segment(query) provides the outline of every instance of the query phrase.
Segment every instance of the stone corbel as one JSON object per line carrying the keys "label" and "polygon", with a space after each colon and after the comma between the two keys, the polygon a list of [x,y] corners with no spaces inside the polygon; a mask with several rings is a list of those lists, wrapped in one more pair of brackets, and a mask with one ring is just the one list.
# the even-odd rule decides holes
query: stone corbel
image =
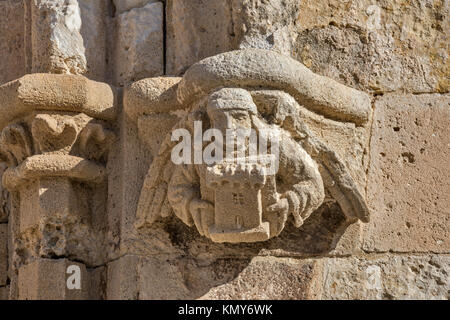
{"label": "stone corbel", "polygon": [[[366,131],[371,112],[371,98],[365,93],[343,85],[334,80],[315,74],[299,62],[271,51],[256,49],[246,49],[223,53],[200,61],[190,67],[181,78],[162,78],[144,79],[131,84],[124,92],[124,109],[127,136],[125,145],[129,176],[141,177],[145,174],[142,163],[149,163],[147,174],[142,184],[139,201],[130,195],[128,217],[136,216],[135,229],[143,234],[152,231],[152,224],[174,214],[186,225],[197,228],[198,234],[216,242],[242,243],[262,242],[281,235],[290,219],[296,228],[302,227],[306,219],[320,221],[313,213],[332,204],[337,204],[344,218],[335,225],[347,226],[358,221],[369,222],[369,212],[364,193],[364,154]],[[250,191],[248,179],[240,176],[250,171],[249,166],[234,167],[233,159],[221,159],[216,168],[204,163],[186,163],[182,166],[171,161],[171,153],[176,144],[171,135],[172,129],[184,129],[192,138],[195,134],[195,121],[199,121],[207,128],[220,129],[223,136],[231,120],[239,127],[260,132],[275,128],[281,131],[279,142],[281,146],[280,169],[262,186]],[[217,169],[221,182],[211,179],[211,172]],[[147,149],[138,156],[135,151],[141,148]],[[128,187],[131,194],[135,194],[137,188]],[[250,157],[240,159],[250,162]]]}
{"label": "stone corbel", "polygon": [[[81,76],[42,74],[32,74],[0,86],[0,155],[7,166],[2,178],[3,186],[11,193],[13,206],[11,214],[12,250],[10,269],[11,277],[18,273],[16,281],[17,298],[38,298],[40,293],[27,287],[26,282],[21,281],[21,269],[30,263],[39,264],[42,259],[55,258],[82,262],[87,266],[101,265],[105,260],[104,235],[106,228],[107,171],[108,151],[115,138],[112,126],[116,116],[117,95],[115,90],[106,84],[91,81]],[[62,292],[60,298],[64,298],[66,293]]]}

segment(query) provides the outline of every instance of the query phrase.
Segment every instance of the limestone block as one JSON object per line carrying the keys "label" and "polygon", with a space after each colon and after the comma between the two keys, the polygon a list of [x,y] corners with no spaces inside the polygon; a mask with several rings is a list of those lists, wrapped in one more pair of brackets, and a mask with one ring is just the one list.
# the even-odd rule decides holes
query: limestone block
{"label": "limestone block", "polygon": [[137,280],[139,257],[135,256],[127,255],[109,263],[108,262],[107,271],[107,282],[106,295],[108,300],[135,300],[138,296],[138,287]]}
{"label": "limestone block", "polygon": [[268,1],[256,0],[209,1],[205,0],[193,0],[189,1],[175,0],[168,0],[166,9],[167,21],[167,67],[166,74],[180,75],[192,64],[204,58],[220,53],[236,49],[255,48],[274,50],[285,55],[290,55],[292,48],[295,43],[296,34],[294,26],[299,12],[299,2],[295,0],[272,0]]}
{"label": "limestone block", "polygon": [[0,287],[0,301],[7,300],[9,300],[9,295],[10,287],[8,286],[4,287]]}
{"label": "limestone block", "polygon": [[96,80],[103,80],[106,72],[106,20],[108,16],[106,0],[94,1],[89,0],[69,1],[60,0],[56,1],[44,1],[30,2],[30,6],[26,6],[27,1],[13,1],[9,0],[0,2],[0,11],[4,18],[0,19],[0,26],[2,30],[9,30],[1,35],[0,51],[5,59],[0,65],[0,84],[17,78],[28,72],[83,73]]}
{"label": "limestone block", "polygon": [[156,155],[160,147],[165,135],[160,133],[165,133],[177,123],[179,119],[177,116],[169,114],[152,114],[154,115],[143,116],[138,119],[138,132],[139,136],[146,144],[150,151],[152,155]]}
{"label": "limestone block", "polygon": [[[18,299],[23,300],[33,300],[37,299],[42,300],[80,300],[88,298],[89,288],[89,277],[85,267],[83,264],[70,261],[66,259],[51,260],[49,259],[39,259],[29,264],[19,267],[18,280]],[[70,288],[67,284],[69,278],[75,274],[68,267],[75,266],[79,267],[80,273],[80,289],[74,288]]]}
{"label": "limestone block", "polygon": [[[20,191],[20,232],[25,232],[29,229],[38,227],[42,220],[49,220],[55,217],[61,218],[63,216],[69,215],[70,212],[76,211],[76,196],[69,179],[61,179],[55,180],[43,179],[31,182]],[[54,242],[55,250],[57,254],[62,254],[64,249],[62,247],[64,242],[63,240],[56,242],[54,238],[57,233],[48,231],[51,239],[50,242]],[[47,228],[51,228],[49,225]]]}
{"label": "limestone block", "polygon": [[107,286],[106,272],[107,268],[103,266],[87,270],[89,277],[89,295],[88,293],[89,300],[104,300],[106,297],[106,284]]}
{"label": "limestone block", "polygon": [[142,7],[151,2],[158,2],[158,0],[114,0],[115,10],[116,8],[116,13],[119,14],[132,9]]}
{"label": "limestone block", "polygon": [[7,284],[8,264],[8,225],[6,224],[0,224],[0,286],[4,286]]}
{"label": "limestone block", "polygon": [[147,4],[143,7],[135,8],[123,13],[119,14],[116,19],[117,27],[117,40],[115,50],[115,64],[116,81],[118,85],[123,85],[141,79],[149,77],[155,77],[164,74],[164,54],[163,45],[164,41],[163,24],[163,4],[160,2]]}
{"label": "limestone block", "polygon": [[149,78],[134,82],[129,86],[124,89],[124,108],[133,120],[136,120],[138,116],[150,113],[170,113],[171,111],[175,111],[181,107],[176,98],[176,93],[177,85],[180,80],[178,77],[157,77],[155,78]]}
{"label": "limestone block", "polygon": [[95,1],[89,0],[78,0],[80,9],[81,25],[80,33],[83,39],[83,43],[85,50],[86,66],[87,70],[85,74],[88,78],[100,81],[104,81],[106,77],[107,67],[107,31],[109,15],[108,10],[108,0],[99,0]]}
{"label": "limestone block", "polygon": [[80,76],[47,74],[34,74],[30,75],[26,75],[21,78],[3,85],[0,88],[0,112],[2,116],[0,119],[0,127],[4,127],[16,118],[22,117],[28,115],[34,110],[50,110],[61,111],[82,112],[90,116],[100,118],[98,119],[112,120],[116,117],[118,99],[116,90],[112,87],[106,84],[89,80],[86,77]]}
{"label": "limestone block", "polygon": [[450,214],[448,206],[450,202],[450,178],[449,174],[450,144],[450,95],[398,95],[390,94],[379,98],[375,104],[375,112],[370,146],[370,165],[368,173],[368,185],[367,189],[369,205],[371,209],[371,221],[367,226],[364,238],[364,249],[368,251],[423,252],[449,252],[450,246],[449,226]]}
{"label": "limestone block", "polygon": [[[261,257],[255,257],[245,266],[240,271],[235,278],[226,283],[213,287],[204,295],[199,299],[271,299],[292,299],[296,300],[301,299],[315,299],[320,296],[321,272],[321,262],[312,260],[298,260],[287,258]],[[236,263],[235,266],[240,264]]]}
{"label": "limestone block", "polygon": [[[4,223],[8,222],[8,219],[10,210],[9,195],[8,191],[4,188],[2,184],[0,182],[0,223]],[[3,173],[6,169],[6,164],[4,163],[0,163],[0,180],[3,174]]]}
{"label": "limestone block", "polygon": [[36,182],[30,183],[29,188],[20,190],[20,237],[24,240],[20,241],[19,250],[26,250],[28,254],[42,257],[65,256],[74,257],[91,265],[97,265],[102,263],[104,254],[102,250],[100,227],[100,222],[91,223],[101,212],[101,206],[97,204],[98,211],[92,214],[88,210],[87,205],[88,201],[86,196],[87,188],[83,191],[79,190],[79,186],[71,183],[68,179],[62,178],[58,179],[40,179]]}
{"label": "limestone block", "polygon": [[153,300],[182,299],[194,298],[188,287],[192,284],[186,282],[183,274],[182,265],[178,263],[156,258],[157,259],[147,259],[141,260],[140,264],[138,277],[139,295],[139,299],[146,300]]}
{"label": "limestone block", "polygon": [[32,72],[42,72],[80,74],[86,73],[87,68],[84,43],[80,32],[82,24],[79,5],[76,0],[39,0],[31,2],[32,29],[31,31],[32,37],[31,41],[32,45]]}
{"label": "limestone block", "polygon": [[234,0],[232,10],[234,31],[238,48],[256,48],[273,50],[288,56],[292,54],[294,44],[297,36],[297,32],[295,27],[298,17],[302,15],[300,8],[300,1],[294,0],[248,0],[244,1],[240,0]]}
{"label": "limestone block", "polygon": [[448,41],[446,37],[449,31],[448,2],[423,0],[410,2],[406,5],[403,0],[387,1],[356,0],[352,1],[328,0],[320,1],[309,0],[301,2],[296,25],[298,33],[293,56],[318,73],[333,78],[353,87],[376,92],[386,92],[396,90],[403,90],[409,92],[447,92],[449,87],[448,76]]}
{"label": "limestone block", "polygon": [[[122,135],[121,140],[125,143],[120,151],[123,155],[121,175],[122,175],[122,195],[123,206],[120,213],[122,222],[121,245],[129,252],[137,253],[136,247],[142,248],[147,254],[154,254],[155,245],[159,248],[159,242],[148,243],[143,241],[142,234],[138,234],[133,231],[139,195],[143,180],[148,170],[149,161],[157,154],[161,143],[178,118],[175,114],[179,108],[174,89],[180,78],[169,77],[146,78],[136,82],[124,89],[124,112],[126,121],[121,130]],[[148,143],[143,144],[141,138],[148,138]],[[134,240],[142,245],[135,246]],[[170,248],[169,243],[165,248]]]}
{"label": "limestone block", "polygon": [[206,57],[231,50],[237,47],[232,44],[234,35],[232,16],[232,2],[226,1],[190,0],[191,1],[175,0],[168,0],[166,5],[167,33],[166,74],[173,75],[178,75],[184,72],[192,64]]}
{"label": "limestone block", "polygon": [[450,260],[448,256],[431,255],[417,256],[396,256],[390,255],[365,259],[361,258],[335,258],[327,259],[324,263],[324,278],[322,299],[440,299],[449,299],[448,292],[450,288],[450,283],[448,275],[450,271]]}
{"label": "limestone block", "polygon": [[13,80],[25,74],[26,72],[26,52],[24,39],[25,37],[25,33],[24,22],[26,13],[24,1],[8,0],[6,1],[0,1],[0,30],[3,30],[0,34],[0,54],[2,58],[0,62],[0,84]]}
{"label": "limestone block", "polygon": [[320,295],[321,271],[321,261],[307,260],[298,260],[286,258],[263,257],[226,259],[220,258],[215,261],[183,259],[170,259],[159,257],[142,259],[140,263],[138,280],[140,289],[139,294],[139,299],[274,299],[311,299]]}

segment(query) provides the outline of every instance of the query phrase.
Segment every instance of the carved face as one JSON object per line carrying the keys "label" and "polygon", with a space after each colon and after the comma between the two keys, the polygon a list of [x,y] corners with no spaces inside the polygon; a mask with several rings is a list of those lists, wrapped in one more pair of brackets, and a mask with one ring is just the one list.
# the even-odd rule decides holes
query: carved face
{"label": "carved face", "polygon": [[251,129],[251,118],[248,111],[243,110],[239,109],[229,110],[217,110],[211,113],[210,118],[212,127],[220,130],[224,132],[228,129],[236,130],[239,129]]}
{"label": "carved face", "polygon": [[[252,126],[251,118],[249,112],[245,110],[239,109],[227,109],[223,110],[216,110],[210,113],[211,126],[216,129],[220,130],[223,134],[227,134],[227,129],[232,130],[231,134],[236,138],[237,133],[238,134],[237,130],[241,129],[250,129]],[[237,151],[246,151],[247,143],[242,144],[236,143],[233,149]],[[227,144],[226,140],[222,141],[225,145]]]}

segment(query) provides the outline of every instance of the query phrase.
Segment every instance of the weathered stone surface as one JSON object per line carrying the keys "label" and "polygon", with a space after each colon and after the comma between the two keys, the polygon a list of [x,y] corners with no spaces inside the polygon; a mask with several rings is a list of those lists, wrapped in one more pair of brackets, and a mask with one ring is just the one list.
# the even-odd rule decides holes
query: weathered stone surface
{"label": "weathered stone surface", "polygon": [[168,0],[166,6],[167,28],[167,33],[166,74],[173,75],[178,75],[182,73],[192,64],[206,57],[231,50],[236,47],[232,45],[234,34],[232,16],[232,4],[228,1],[189,0],[191,1],[175,0]]}
{"label": "weathered stone surface", "polygon": [[224,284],[213,287],[204,295],[200,299],[272,299],[317,299],[321,293],[321,282],[322,280],[320,275],[322,271],[321,262],[317,260],[298,260],[286,258],[260,257],[252,259],[246,266],[235,262],[234,265],[240,265],[241,270],[235,278]]}
{"label": "weathered stone surface", "polygon": [[102,266],[97,268],[92,269],[88,269],[87,272],[89,276],[89,287],[88,300],[106,300],[106,293],[107,281],[106,276],[107,267]]}
{"label": "weathered stone surface", "polygon": [[333,78],[353,87],[376,92],[386,92],[400,90],[411,92],[447,92],[449,88],[448,75],[448,41],[445,36],[449,33],[448,4],[447,0],[439,1],[422,0],[413,2],[382,0],[375,1],[367,0],[345,1],[326,0],[320,1],[309,0],[301,2],[297,23],[298,34],[293,55],[315,72]]}
{"label": "weathered stone surface", "polygon": [[[20,193],[20,246],[16,249],[21,252],[22,259],[30,259],[30,256],[47,258],[56,257],[74,257],[90,266],[99,265],[105,261],[105,253],[102,247],[103,237],[101,230],[104,224],[100,219],[105,216],[102,210],[102,206],[97,199],[92,201],[87,195],[88,188],[82,188],[66,178],[55,178],[53,179],[38,179],[32,182],[28,188],[21,188]],[[91,215],[89,211],[89,202],[98,210]],[[50,158],[46,166],[55,165]],[[95,194],[91,190],[89,194]],[[96,223],[90,222],[95,220]]]}
{"label": "weathered stone surface", "polygon": [[[18,277],[18,299],[23,300],[61,300],[59,299],[78,300],[87,299],[89,296],[89,279],[88,274],[84,265],[79,263],[73,262],[66,259],[39,259],[31,263],[20,267]],[[76,266],[80,268],[81,284],[81,289],[69,289],[67,285],[67,280],[73,273],[67,273],[69,266]]]}
{"label": "weathered stone surface", "polygon": [[132,119],[136,120],[139,115],[154,113],[169,113],[181,108],[176,98],[177,83],[182,79],[178,77],[157,77],[155,78],[149,78],[134,82],[134,83],[124,89],[124,107]]}
{"label": "weathered stone surface", "polygon": [[[0,182],[0,223],[6,223],[8,220],[9,215],[10,211],[9,195],[8,191],[4,188],[2,184]],[[0,162],[0,180],[6,168],[6,164],[2,162],[1,164]]]}
{"label": "weathered stone surface", "polygon": [[337,258],[325,259],[324,266],[324,278],[322,299],[445,299],[449,299],[450,282],[448,275],[450,271],[450,260],[448,256],[431,255],[419,256],[396,256],[389,255],[380,257],[356,258]]}
{"label": "weathered stone surface", "polygon": [[190,104],[192,100],[221,86],[256,86],[282,90],[290,94],[304,106],[310,110],[331,119],[349,122],[361,125],[367,122],[371,109],[369,96],[362,92],[343,85],[331,79],[317,75],[300,63],[293,59],[268,50],[254,49],[246,49],[229,52],[207,58],[193,65],[183,77],[178,86],[177,99],[184,104]]}
{"label": "weathered stone surface", "polygon": [[449,252],[450,246],[449,226],[450,214],[448,206],[450,202],[450,178],[449,174],[450,144],[450,95],[395,95],[391,94],[381,97],[376,101],[370,152],[370,165],[368,173],[368,198],[372,213],[372,221],[368,224],[364,239],[364,249],[368,251],[435,252]]}
{"label": "weathered stone surface", "polygon": [[147,4],[143,7],[135,8],[123,13],[119,14],[116,19],[117,29],[117,41],[115,45],[115,65],[116,83],[120,86],[138,80],[149,77],[155,77],[164,74],[164,61],[163,5],[161,2]]}
{"label": "weathered stone surface", "polygon": [[118,100],[118,95],[115,88],[104,83],[96,82],[81,76],[46,74],[35,74],[31,75],[26,75],[19,79],[0,86],[0,111],[2,115],[0,119],[0,127],[4,127],[15,118],[23,117],[30,114],[32,111],[41,109],[60,111],[82,112],[90,116],[96,117],[107,120],[111,120],[116,117]]}
{"label": "weathered stone surface", "polygon": [[141,259],[138,273],[139,299],[288,299],[312,299],[320,296],[321,272],[321,261],[307,260],[299,260],[284,258],[261,257],[234,259],[201,260],[179,259],[173,260],[159,257]]}
{"label": "weathered stone surface", "polygon": [[[3,186],[10,191],[12,202],[9,223],[11,228],[9,259],[12,298],[20,297],[21,282],[25,297],[40,297],[39,287],[45,286],[43,290],[49,291],[45,277],[39,274],[40,270],[48,277],[53,267],[47,267],[51,260],[65,257],[85,263],[89,268],[105,264],[107,253],[105,249],[107,226],[106,200],[107,194],[106,174],[109,148],[115,136],[106,119],[112,120],[115,116],[109,104],[114,102],[114,94],[108,85],[92,81],[82,76],[71,75],[33,74],[8,83],[0,87],[3,115],[1,124],[0,145],[2,159],[8,167],[2,175]],[[85,287],[86,296],[100,297],[99,289]],[[28,272],[35,282],[35,288],[26,287]],[[100,111],[98,119],[89,109]],[[91,283],[100,285],[102,281],[94,278]],[[59,112],[52,109],[52,105],[58,105]],[[59,298],[66,298],[60,291]],[[24,269],[21,277],[19,269]]]}
{"label": "weathered stone surface", "polygon": [[9,295],[10,287],[8,286],[4,287],[0,287],[0,301],[5,300],[9,300]]}
{"label": "weathered stone surface", "polygon": [[107,43],[106,32],[106,25],[108,17],[108,1],[104,0],[96,1],[87,0],[71,1],[60,0],[56,1],[32,1],[28,4],[24,1],[9,1],[0,1],[0,11],[2,15],[0,26],[2,30],[9,30],[1,35],[0,51],[5,59],[0,64],[0,84],[17,78],[28,72],[49,72],[58,73],[85,74],[92,79],[104,80],[107,71],[106,60],[106,47]]}
{"label": "weathered stone surface", "polygon": [[190,299],[196,298],[194,291],[196,285],[204,285],[200,282],[192,281],[191,276],[192,268],[189,268],[185,263],[178,261],[169,261],[165,259],[141,259],[139,265],[139,271],[137,279],[139,290],[139,299],[145,300]]}
{"label": "weathered stone surface", "polygon": [[296,38],[295,27],[296,19],[299,14],[298,1],[292,0],[272,0],[268,1],[254,0],[211,1],[201,0],[184,1],[180,0],[168,0],[166,12],[167,18],[167,68],[166,73],[172,75],[180,75],[192,64],[204,58],[235,49],[251,48],[270,49],[289,56]]}
{"label": "weathered stone surface", "polygon": [[234,34],[236,38],[235,42],[238,48],[256,48],[273,50],[288,56],[292,54],[293,48],[297,35],[296,25],[298,17],[303,13],[299,10],[301,2],[296,0],[234,0],[232,9]]}
{"label": "weathered stone surface", "polygon": [[274,50],[294,57],[318,73],[333,78],[353,87],[376,92],[403,90],[414,92],[448,92],[448,53],[445,35],[449,30],[447,1],[422,0],[406,6],[401,0],[393,1],[382,0],[374,2],[368,0],[346,1],[325,0],[321,1],[311,0],[301,2],[274,0],[267,1],[255,0],[244,1],[238,0],[221,4],[197,0],[188,2],[178,1],[167,1],[168,40],[167,69],[169,74],[179,74],[195,62],[218,53],[239,48],[260,48]]}
{"label": "weathered stone surface", "polygon": [[134,300],[138,298],[138,286],[137,282],[138,270],[139,257],[135,256],[127,255],[117,259],[117,260],[108,263],[107,270],[107,282],[106,295],[108,300]]}
{"label": "weathered stone surface", "polygon": [[0,62],[0,85],[4,83],[15,79],[25,74],[26,72],[26,60],[25,37],[25,32],[24,23],[26,12],[25,6],[23,1],[8,0],[6,1],[0,1],[0,30],[3,30],[0,34],[0,54],[2,58]]}
{"label": "weathered stone surface", "polygon": [[142,7],[151,2],[158,2],[158,0],[114,0],[115,10],[116,8],[116,13],[119,14],[132,9]]}
{"label": "weathered stone surface", "polygon": [[36,1],[31,1],[31,9],[32,25],[31,29],[32,57],[32,72],[42,72],[80,74],[86,73],[87,69],[87,65],[83,40],[80,32],[82,23],[78,1],[74,0],[38,0]]}
{"label": "weathered stone surface", "polygon": [[4,286],[7,284],[8,264],[8,225],[6,224],[0,224],[0,286]]}
{"label": "weathered stone surface", "polygon": [[78,0],[79,4],[81,21],[81,26],[80,33],[83,39],[83,44],[85,49],[86,67],[86,71],[85,76],[91,79],[105,82],[107,74],[107,61],[108,57],[107,48],[110,47],[106,44],[108,40],[107,36],[110,16],[108,10],[108,0],[99,0],[95,1],[89,0]]}

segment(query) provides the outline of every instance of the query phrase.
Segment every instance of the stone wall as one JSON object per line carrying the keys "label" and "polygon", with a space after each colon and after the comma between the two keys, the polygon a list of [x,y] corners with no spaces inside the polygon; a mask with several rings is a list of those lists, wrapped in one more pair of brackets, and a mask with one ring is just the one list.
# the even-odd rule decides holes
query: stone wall
{"label": "stone wall", "polygon": [[[449,40],[449,6],[446,0],[164,0],[0,0],[0,29],[8,32],[0,32],[0,121],[2,129],[17,119],[31,125],[43,123],[43,132],[57,132],[64,146],[65,133],[48,116],[77,129],[69,147],[78,146],[84,129],[100,145],[109,147],[97,157],[91,157],[91,151],[69,150],[64,155],[101,163],[107,178],[99,184],[79,180],[62,185],[87,199],[78,211],[89,212],[93,221],[87,226],[84,217],[70,222],[77,237],[57,236],[71,244],[58,251],[60,243],[51,244],[58,230],[22,231],[25,189],[9,189],[0,186],[0,299],[72,298],[89,299],[449,299],[450,252],[450,151]],[[270,50],[300,62],[317,75],[324,76],[367,95],[371,111],[364,123],[332,118],[312,112],[292,92],[311,131],[336,150],[364,195],[370,215],[370,222],[348,220],[337,201],[325,201],[298,230],[289,224],[279,236],[264,243],[217,244],[171,216],[159,220],[143,231],[135,227],[136,212],[145,177],[168,131],[188,110],[181,105],[190,103],[179,88],[193,79],[190,67],[203,59],[234,50],[253,48]],[[80,264],[84,290],[74,293],[65,289],[66,267],[72,264]],[[20,78],[35,73],[64,74],[69,78],[28,78]],[[104,133],[86,127],[90,121],[100,124]],[[264,92],[251,92],[254,101],[265,100]],[[53,283],[45,282],[45,273],[57,273]],[[59,199],[71,210],[71,200],[65,195]],[[233,82],[233,86],[249,87],[253,84]],[[50,94],[32,93],[35,86]],[[0,164],[1,174],[12,164]],[[27,156],[37,157],[42,153],[35,150]],[[9,113],[14,106],[21,114]],[[44,189],[41,180],[36,188]]]}

